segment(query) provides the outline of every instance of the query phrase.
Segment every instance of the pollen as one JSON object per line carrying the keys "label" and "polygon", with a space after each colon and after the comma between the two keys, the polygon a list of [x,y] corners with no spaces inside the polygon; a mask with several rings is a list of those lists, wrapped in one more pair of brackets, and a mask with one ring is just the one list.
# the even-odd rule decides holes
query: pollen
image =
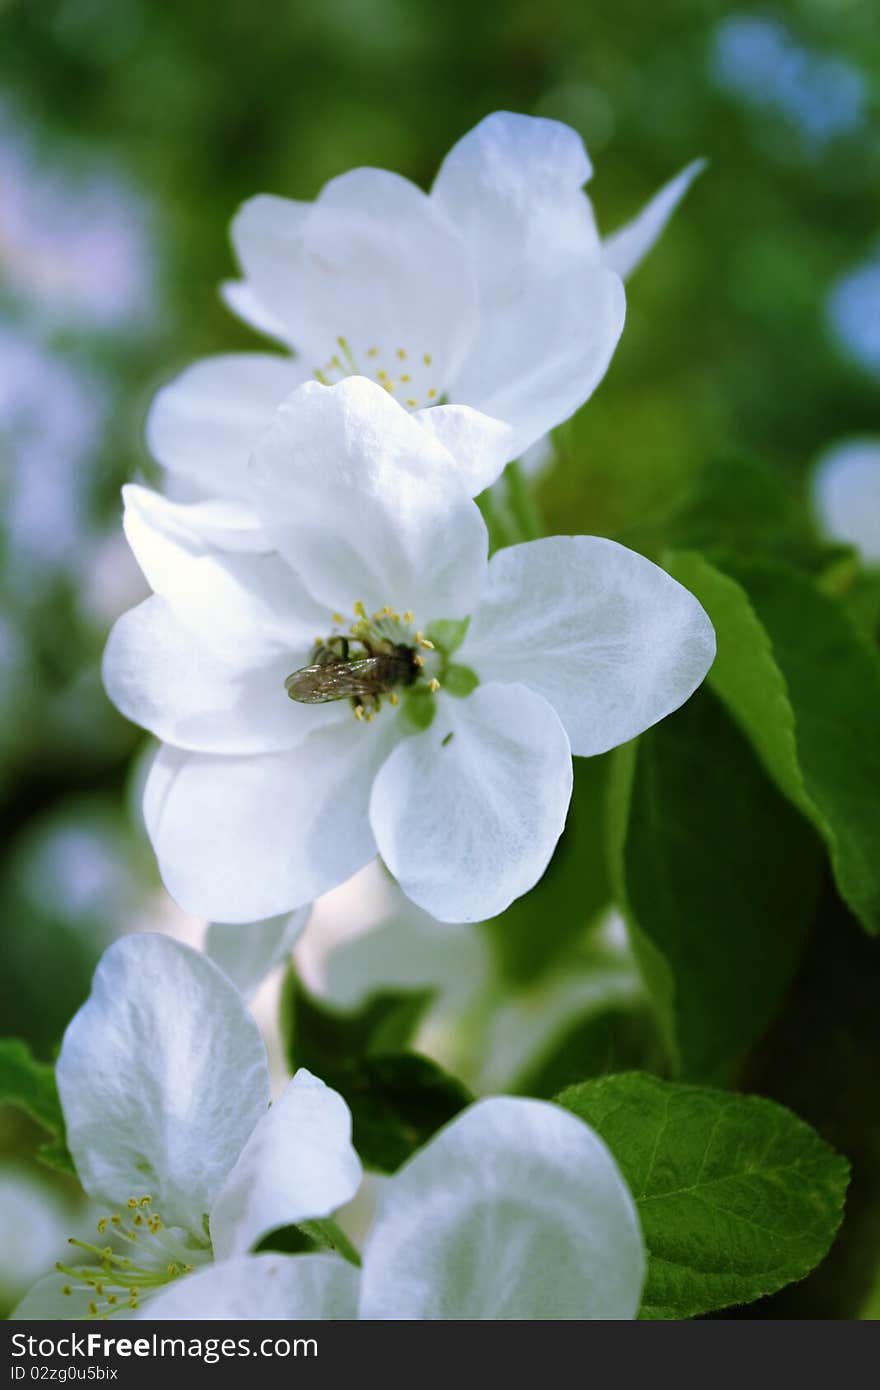
{"label": "pollen", "polygon": [[435,677],[428,682],[428,688],[432,693],[436,693],[440,689],[441,685],[440,681]]}

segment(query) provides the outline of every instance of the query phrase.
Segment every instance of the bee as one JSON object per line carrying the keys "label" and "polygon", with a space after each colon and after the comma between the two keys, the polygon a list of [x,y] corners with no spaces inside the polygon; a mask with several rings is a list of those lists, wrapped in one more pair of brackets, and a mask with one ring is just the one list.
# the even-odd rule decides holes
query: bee
{"label": "bee", "polygon": [[388,649],[352,657],[347,639],[335,638],[331,643],[319,649],[315,662],[294,672],[285,679],[285,686],[289,698],[300,703],[319,704],[350,698],[354,707],[378,704],[381,696],[390,694],[398,687],[412,684],[420,671],[417,654],[405,645],[388,645]]}

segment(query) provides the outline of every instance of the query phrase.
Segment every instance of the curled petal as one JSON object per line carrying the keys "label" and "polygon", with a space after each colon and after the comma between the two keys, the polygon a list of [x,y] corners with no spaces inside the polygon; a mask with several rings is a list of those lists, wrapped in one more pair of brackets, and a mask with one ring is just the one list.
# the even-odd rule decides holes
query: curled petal
{"label": "curled petal", "polygon": [[360,1316],[367,1319],[430,1320],[536,1320],[631,1319],[638,1311],[644,1268],[643,1247],[633,1200],[605,1144],[585,1123],[550,1103],[500,1096],[476,1103],[438,1134],[384,1185],[363,1256]]}

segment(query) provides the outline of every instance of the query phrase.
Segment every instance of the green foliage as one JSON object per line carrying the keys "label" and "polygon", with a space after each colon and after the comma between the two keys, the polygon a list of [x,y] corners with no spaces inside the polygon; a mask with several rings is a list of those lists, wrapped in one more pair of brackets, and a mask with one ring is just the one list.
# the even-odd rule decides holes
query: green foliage
{"label": "green foliage", "polygon": [[748,746],[710,691],[702,688],[682,709],[615,754],[615,771],[609,802],[612,855],[620,900],[626,907],[634,950],[656,1001],[667,1040],[683,1075],[692,1080],[720,1080],[769,1023],[793,974],[816,899],[821,863],[820,845],[808,826],[771,787]]}
{"label": "green foliage", "polygon": [[848,1164],[810,1128],[784,1108],[766,1099],[664,1082],[646,1075],[629,1073],[586,1082],[563,1091],[557,1101],[594,1127],[612,1150],[636,1202],[648,1254],[648,1268],[640,1317],[650,1319],[679,1319],[697,1316],[733,1304],[750,1302],[806,1275],[826,1255],[840,1223],[848,1179]]}
{"label": "green foliage", "polygon": [[56,1086],[54,1068],[35,1059],[26,1043],[17,1039],[1,1039],[0,1044],[0,1102],[7,1103],[25,1111],[51,1134],[51,1140],[41,1145],[37,1152],[39,1158],[47,1165],[66,1173],[75,1174],[75,1168],[65,1143],[65,1124]]}
{"label": "green foliage", "polygon": [[803,575],[773,562],[736,558],[724,573],[696,554],[670,556],[669,570],[701,599],[716,627],[719,652],[709,680],[783,794],[814,824],[828,846],[839,892],[870,931],[880,930],[880,661],[838,603]]}
{"label": "green foliage", "polygon": [[354,1145],[366,1166],[390,1173],[471,1101],[471,1097],[463,1085],[428,1058],[405,1050],[431,997],[431,991],[377,994],[356,1012],[345,1013],[322,1004],[310,995],[291,969],[286,977],[282,1005],[282,1023],[290,1067],[306,1067],[343,1095],[352,1112]]}
{"label": "green foliage", "polygon": [[616,1003],[572,1024],[549,1050],[537,1058],[518,1076],[512,1089],[519,1094],[550,1099],[563,1089],[586,1077],[592,1078],[641,1067],[662,1075],[668,1068],[668,1057],[653,1013],[642,1000],[629,1003]]}

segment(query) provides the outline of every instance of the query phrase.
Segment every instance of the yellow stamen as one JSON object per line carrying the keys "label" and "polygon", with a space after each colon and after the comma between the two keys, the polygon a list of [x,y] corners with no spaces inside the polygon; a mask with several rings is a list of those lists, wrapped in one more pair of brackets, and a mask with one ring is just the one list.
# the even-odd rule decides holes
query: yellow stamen
{"label": "yellow stamen", "polygon": [[437,678],[433,678],[428,682],[428,687],[431,692],[434,693],[440,689],[440,682]]}

